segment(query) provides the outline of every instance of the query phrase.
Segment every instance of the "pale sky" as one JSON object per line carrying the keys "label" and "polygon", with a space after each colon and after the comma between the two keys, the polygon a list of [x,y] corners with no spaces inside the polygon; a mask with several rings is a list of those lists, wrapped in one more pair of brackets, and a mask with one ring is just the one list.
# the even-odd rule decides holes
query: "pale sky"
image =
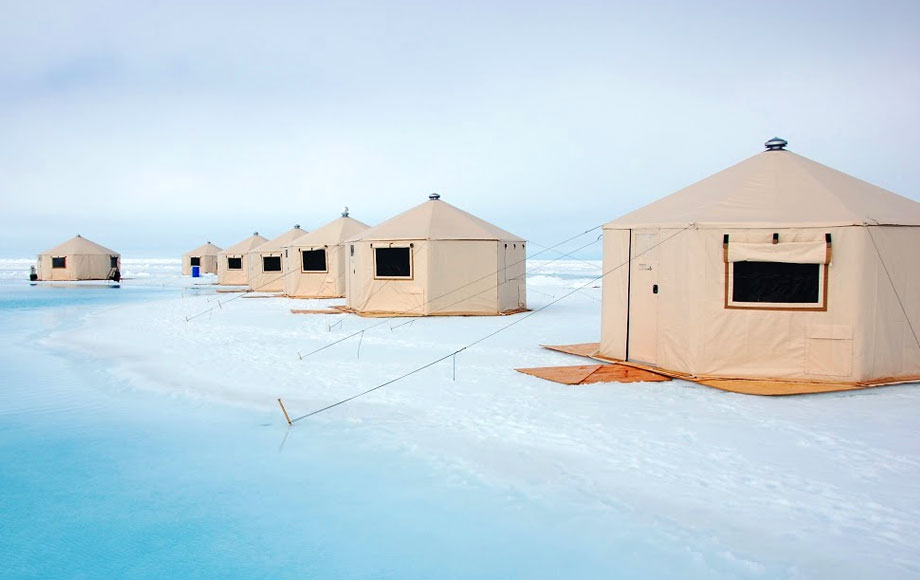
{"label": "pale sky", "polygon": [[[257,231],[271,239],[297,223],[311,230],[335,218],[346,204],[354,217],[373,225],[424,201],[430,193],[537,244],[550,245],[655,200],[763,150],[763,142],[775,135],[786,138],[792,151],[908,197],[920,201],[920,2],[777,1],[683,2],[498,2],[29,2],[0,0],[0,257],[30,257],[79,233],[129,257],[174,257],[209,240],[225,248]],[[585,256],[600,257],[599,243]]]}

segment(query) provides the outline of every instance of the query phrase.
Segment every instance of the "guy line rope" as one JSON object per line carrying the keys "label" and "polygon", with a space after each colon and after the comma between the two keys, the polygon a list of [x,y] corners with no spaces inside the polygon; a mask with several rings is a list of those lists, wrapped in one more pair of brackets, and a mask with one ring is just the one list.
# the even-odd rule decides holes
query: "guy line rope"
{"label": "guy line rope", "polygon": [[628,257],[626,261],[617,265],[555,299],[540,307],[518,317],[507,324],[487,334],[464,346],[399,376],[384,382],[364,391],[292,419],[288,420],[289,425],[339,406],[399,381],[456,355],[481,343],[543,311],[577,292],[598,281],[617,270],[630,263],[631,259],[637,258],[654,249],[696,225],[690,224],[681,229],[636,255]]}

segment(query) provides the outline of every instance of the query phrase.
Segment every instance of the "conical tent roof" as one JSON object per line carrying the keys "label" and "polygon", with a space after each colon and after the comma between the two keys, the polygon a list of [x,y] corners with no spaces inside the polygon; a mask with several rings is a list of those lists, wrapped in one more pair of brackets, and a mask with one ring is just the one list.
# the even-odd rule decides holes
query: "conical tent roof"
{"label": "conical tent roof", "polygon": [[208,241],[207,243],[192,250],[186,253],[185,255],[215,255],[224,250]]}
{"label": "conical tent roof", "polygon": [[605,227],[618,228],[671,225],[681,228],[693,223],[698,227],[778,227],[820,227],[858,225],[920,225],[920,203],[896,194],[786,150],[776,149],[762,152],[699,182],[608,223]]}
{"label": "conical tent roof", "polygon": [[345,241],[358,235],[369,228],[370,226],[345,215],[336,219],[317,229],[298,238],[292,242],[291,246],[335,245],[338,245]]}
{"label": "conical tent roof", "polygon": [[275,252],[281,250],[284,246],[288,245],[293,241],[308,233],[306,230],[301,229],[299,225],[295,225],[293,228],[273,239],[253,248],[250,252]]}
{"label": "conical tent roof", "polygon": [[115,255],[119,253],[84,238],[78,234],[69,240],[60,244],[41,253],[45,255],[51,254],[56,255],[87,255],[100,254]]}
{"label": "conical tent roof", "polygon": [[222,253],[233,254],[244,254],[248,253],[253,249],[267,242],[267,239],[255,232],[253,235],[240,242],[229,247],[222,251]]}
{"label": "conical tent roof", "polygon": [[370,229],[357,236],[354,240],[479,240],[498,240],[523,241],[523,239],[443,201],[433,195],[429,200]]}

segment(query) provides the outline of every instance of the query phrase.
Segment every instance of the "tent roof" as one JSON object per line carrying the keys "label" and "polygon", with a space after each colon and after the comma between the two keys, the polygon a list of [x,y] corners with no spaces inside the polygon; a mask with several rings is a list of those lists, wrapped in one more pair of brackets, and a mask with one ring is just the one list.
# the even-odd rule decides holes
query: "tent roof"
{"label": "tent roof", "polygon": [[859,225],[920,225],[920,203],[896,194],[786,150],[778,149],[765,151],[659,200],[604,225],[609,229],[629,227],[671,225],[682,227],[693,224],[699,227],[759,227],[817,227]]}
{"label": "tent roof", "polygon": [[409,210],[365,231],[352,240],[412,240],[416,239],[439,240],[503,240],[524,241],[523,239],[437,198],[427,200]]}
{"label": "tent roof", "polygon": [[190,251],[185,254],[187,256],[216,255],[223,250],[219,247],[215,245],[208,241],[207,243],[194,249]]}
{"label": "tent roof", "polygon": [[96,254],[115,255],[121,255],[114,251],[82,237],[79,234],[74,237],[60,244],[41,253],[43,255],[57,255],[61,256],[68,255],[92,255]]}
{"label": "tent roof", "polygon": [[301,229],[299,225],[295,225],[293,228],[271,240],[253,248],[250,251],[255,253],[274,252],[280,251],[284,246],[288,245],[293,241],[308,233],[306,230]]}
{"label": "tent roof", "polygon": [[231,254],[242,254],[250,252],[254,248],[267,242],[268,240],[256,232],[251,236],[225,249],[220,253]]}
{"label": "tent roof", "polygon": [[339,245],[347,239],[352,238],[371,227],[364,223],[347,216],[343,216],[332,221],[321,227],[294,240],[290,245],[294,247],[301,247],[323,245]]}

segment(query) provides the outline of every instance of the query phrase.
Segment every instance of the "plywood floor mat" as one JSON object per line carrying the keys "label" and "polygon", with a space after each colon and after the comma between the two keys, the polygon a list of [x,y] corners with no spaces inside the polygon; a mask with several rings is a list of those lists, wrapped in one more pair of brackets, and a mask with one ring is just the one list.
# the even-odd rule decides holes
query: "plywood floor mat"
{"label": "plywood floor mat", "polygon": [[[599,343],[580,343],[568,345],[540,345],[547,349],[583,357],[612,365],[632,368],[675,379],[679,379],[726,391],[749,395],[776,396],[798,395],[861,390],[875,387],[920,382],[920,377],[905,377],[858,383],[836,382],[819,382],[778,380],[758,378],[698,376],[628,361],[622,361],[597,354]],[[542,378],[553,379],[529,372]]]}
{"label": "plywood floor mat", "polygon": [[623,365],[609,364],[594,364],[573,366],[526,368],[514,369],[519,372],[561,384],[575,385],[610,382],[622,383],[637,382],[661,382],[670,381],[670,378],[656,373]]}
{"label": "plywood floor mat", "polygon": [[438,312],[425,315],[417,312],[411,312],[364,311],[360,311],[344,306],[336,306],[337,309],[366,318],[386,318],[409,317],[416,318],[426,316],[436,317],[439,316],[504,316],[516,314],[529,311],[529,309],[520,309],[499,313],[463,312],[464,311],[450,312]]}

